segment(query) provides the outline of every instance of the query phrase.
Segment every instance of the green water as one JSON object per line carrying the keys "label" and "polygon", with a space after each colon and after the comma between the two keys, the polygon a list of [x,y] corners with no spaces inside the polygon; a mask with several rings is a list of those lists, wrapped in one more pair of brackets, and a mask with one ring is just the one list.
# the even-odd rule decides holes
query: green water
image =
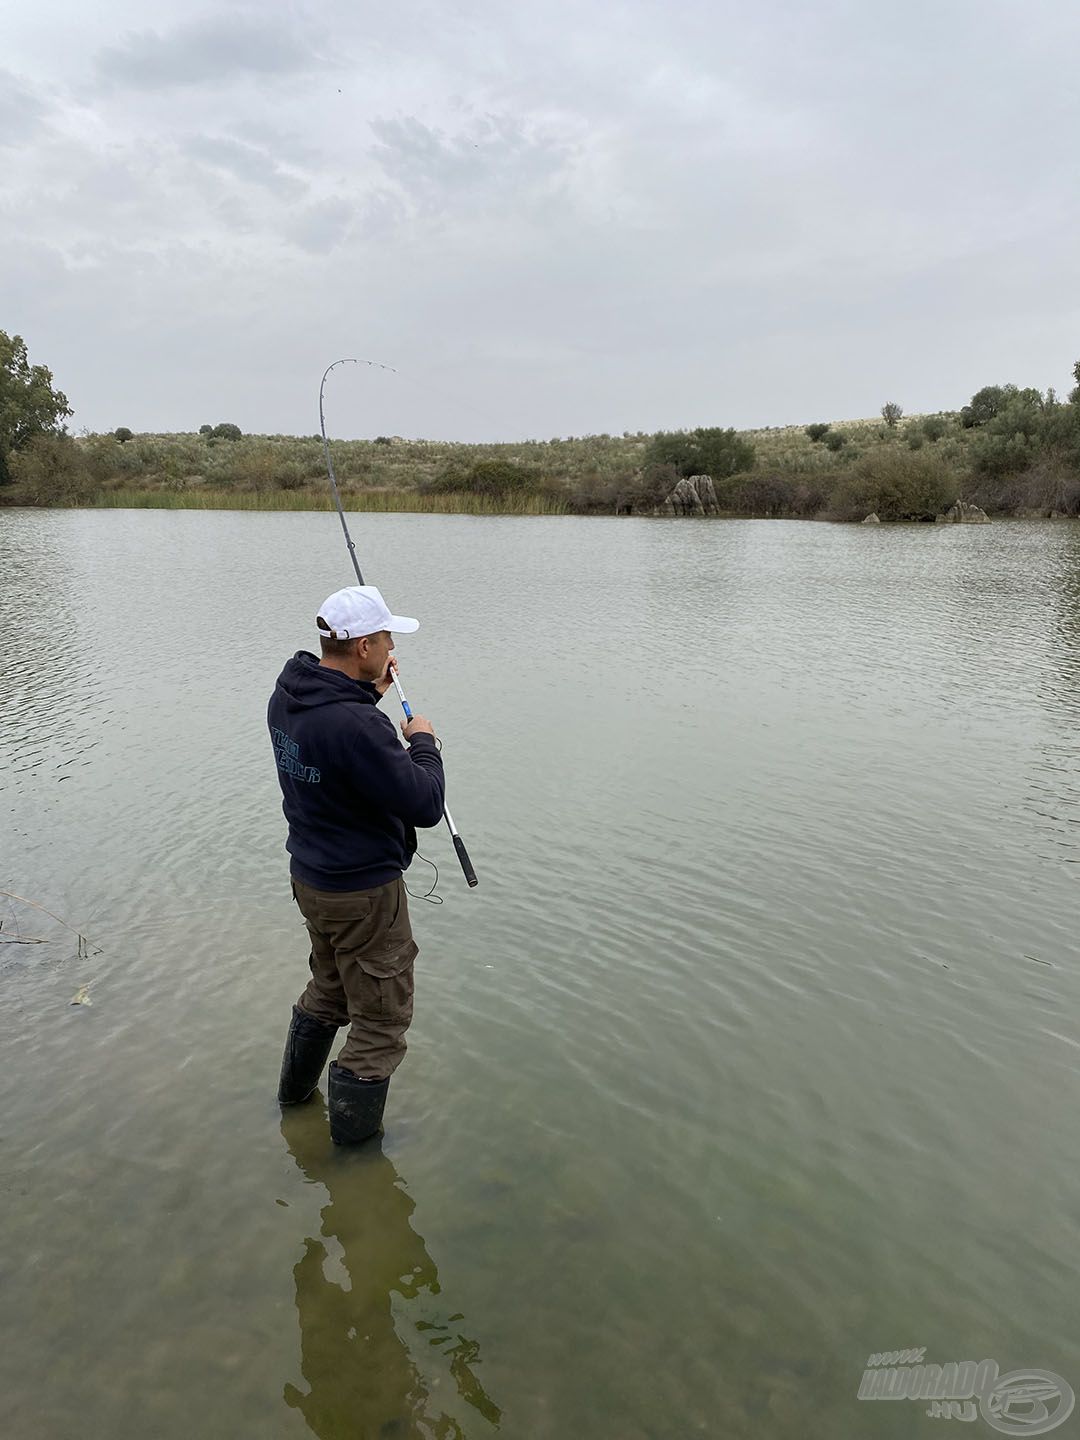
{"label": "green water", "polygon": [[392,1084],[382,1145],[351,1156],[331,1150],[321,1104],[281,1117],[273,1098],[288,1011],[307,974],[303,932],[291,900],[265,702],[284,657],[310,643],[317,602],[350,578],[335,518],[324,514],[1,511],[0,887],[40,903],[87,934],[89,947],[21,901],[0,901],[0,1198],[3,1212],[0,1432],[7,1440],[446,1436],[665,1440],[692,1435],[869,1440],[937,1433],[922,1404],[856,1399],[869,1353],[925,1345],[930,1361],[996,1358],[1002,1370],[1046,1368],[1080,1388],[1075,1260],[1080,1247],[1077,883],[1080,854],[1080,527],[1044,524],[866,529],[790,523],[365,515],[354,527],[368,577],[423,628],[398,644],[403,680],[444,737],[450,802],[482,881],[468,891],[443,831],[424,837],[445,904],[412,903],[420,954],[410,1053]]}

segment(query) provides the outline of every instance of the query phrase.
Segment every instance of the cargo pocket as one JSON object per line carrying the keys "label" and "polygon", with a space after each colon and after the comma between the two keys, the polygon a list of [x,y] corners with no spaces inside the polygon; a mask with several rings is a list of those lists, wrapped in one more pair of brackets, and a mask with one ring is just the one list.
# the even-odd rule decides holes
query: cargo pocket
{"label": "cargo pocket", "polygon": [[374,903],[368,942],[354,947],[350,957],[357,969],[361,1008],[367,1017],[388,1027],[407,1028],[412,1014],[412,963],[418,953],[409,920],[409,906],[402,880],[383,887]]}
{"label": "cargo pocket", "polygon": [[405,964],[414,960],[419,951],[413,939],[404,882],[400,879],[387,887],[380,905],[378,918],[380,939],[362,959],[362,965],[369,961],[378,968],[368,973],[395,974]]}
{"label": "cargo pocket", "polygon": [[378,939],[355,957],[363,976],[362,985],[366,1010],[386,1022],[407,1023],[412,1011],[413,979],[413,963],[419,951],[412,935],[404,883],[399,879],[395,884],[388,886],[379,906],[378,923]]}
{"label": "cargo pocket", "polygon": [[381,959],[366,956],[358,961],[361,972],[360,983],[363,1013],[373,1021],[393,1026],[406,1027],[411,1020],[413,1003],[413,963],[417,948],[411,941],[408,947],[392,957]]}

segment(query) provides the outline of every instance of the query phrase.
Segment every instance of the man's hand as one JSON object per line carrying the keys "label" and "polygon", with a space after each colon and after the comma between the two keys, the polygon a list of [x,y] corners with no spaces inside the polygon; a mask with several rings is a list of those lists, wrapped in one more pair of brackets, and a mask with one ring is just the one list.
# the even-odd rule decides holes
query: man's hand
{"label": "man's hand", "polygon": [[396,659],[392,653],[389,657],[385,673],[376,680],[372,682],[381,697],[391,688],[393,682],[392,676],[398,669]]}
{"label": "man's hand", "polygon": [[415,715],[409,720],[401,721],[401,729],[406,741],[411,741],[416,735],[425,734],[435,737],[434,728],[428,720],[422,716]]}

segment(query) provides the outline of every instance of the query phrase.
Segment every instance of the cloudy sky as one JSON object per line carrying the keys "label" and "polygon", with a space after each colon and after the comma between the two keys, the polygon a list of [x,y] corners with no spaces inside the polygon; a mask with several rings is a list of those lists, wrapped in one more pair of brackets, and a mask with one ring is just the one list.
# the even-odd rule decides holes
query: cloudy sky
{"label": "cloudy sky", "polygon": [[891,398],[911,412],[958,407],[984,382],[1066,386],[1080,348],[1079,7],[1074,0],[743,0],[611,0],[423,0],[197,4],[45,0],[6,8],[0,24],[0,329],[21,333],[75,406],[72,429],[186,430],[228,419],[251,431],[315,432],[319,375],[339,355],[370,357],[398,367],[398,376],[346,369],[332,376],[327,405],[332,434],[505,439],[713,424],[742,427],[868,416]]}

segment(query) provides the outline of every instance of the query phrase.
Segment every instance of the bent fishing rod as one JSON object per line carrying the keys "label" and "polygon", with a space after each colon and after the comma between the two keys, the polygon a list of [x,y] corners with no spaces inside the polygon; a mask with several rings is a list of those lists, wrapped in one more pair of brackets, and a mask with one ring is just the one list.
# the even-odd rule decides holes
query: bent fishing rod
{"label": "bent fishing rod", "polygon": [[[374,368],[397,373],[392,367],[376,362],[347,357],[334,362],[324,371],[319,391],[319,407],[320,427],[327,469],[337,511],[351,560],[359,585],[365,584],[357,557],[354,543],[349,532],[333,465],[324,421],[324,395],[326,380],[332,370],[346,363],[362,364]],[[455,825],[450,812],[444,803],[443,816],[448,826],[456,853],[468,885],[474,889],[479,883],[464,843]],[[414,719],[412,711],[396,671],[391,669],[391,677],[407,721]]]}

